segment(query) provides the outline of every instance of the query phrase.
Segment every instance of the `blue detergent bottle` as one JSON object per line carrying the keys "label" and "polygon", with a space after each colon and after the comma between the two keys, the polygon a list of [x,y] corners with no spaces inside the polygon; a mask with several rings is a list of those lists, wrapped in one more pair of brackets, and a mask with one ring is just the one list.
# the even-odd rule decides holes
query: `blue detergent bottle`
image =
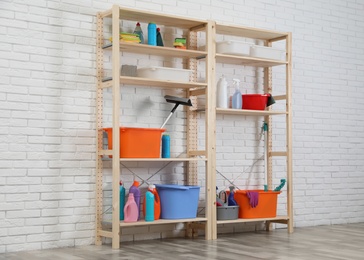
{"label": "blue detergent bottle", "polygon": [[162,136],[162,158],[170,158],[170,136],[166,134]]}
{"label": "blue detergent bottle", "polygon": [[148,190],[145,195],[146,197],[145,201],[146,205],[145,206],[146,208],[145,221],[154,221],[154,211],[155,197],[152,191],[154,189],[151,187],[149,187]]}
{"label": "blue detergent bottle", "polygon": [[157,28],[155,23],[149,23],[148,26],[148,45],[156,46],[157,44]]}
{"label": "blue detergent bottle", "polygon": [[122,183],[122,181],[120,181],[120,220],[124,220],[124,214],[125,198],[125,189]]}
{"label": "blue detergent bottle", "polygon": [[234,189],[235,187],[233,186],[231,186],[229,187],[230,191],[228,198],[228,206],[237,206],[238,204],[236,202],[234,198]]}

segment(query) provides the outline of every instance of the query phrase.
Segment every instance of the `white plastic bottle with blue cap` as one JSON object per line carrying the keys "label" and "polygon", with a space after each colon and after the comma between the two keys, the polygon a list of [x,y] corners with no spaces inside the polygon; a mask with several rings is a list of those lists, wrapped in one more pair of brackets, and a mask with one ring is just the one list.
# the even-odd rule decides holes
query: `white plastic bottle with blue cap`
{"label": "white plastic bottle with blue cap", "polygon": [[232,108],[235,109],[242,109],[242,95],[239,88],[240,88],[239,86],[240,80],[238,79],[233,79],[233,85],[235,89],[235,93],[233,94],[232,101]]}

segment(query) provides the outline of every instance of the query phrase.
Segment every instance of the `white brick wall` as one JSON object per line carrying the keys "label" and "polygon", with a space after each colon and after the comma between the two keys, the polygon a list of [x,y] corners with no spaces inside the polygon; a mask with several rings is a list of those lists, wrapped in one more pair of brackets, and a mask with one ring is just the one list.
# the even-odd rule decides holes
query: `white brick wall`
{"label": "white brick wall", "polygon": [[[0,187],[0,253],[7,252],[89,244],[93,243],[94,229],[95,87],[95,12],[112,7],[108,1],[70,1],[34,0],[30,1],[1,1],[0,6]],[[272,1],[206,0],[193,1],[125,0],[115,2],[130,7],[238,24],[293,32],[293,95],[294,213],[296,226],[308,226],[360,222],[364,222],[364,120],[362,115],[364,111],[364,3],[358,0],[342,1],[303,1],[281,0]],[[218,115],[217,127],[217,169],[233,180],[244,172],[236,182],[241,189],[263,184],[263,162],[253,163],[262,156],[263,144],[259,137],[261,119]],[[127,125],[158,127],[171,109],[161,97],[166,92],[156,89],[123,88],[122,93],[124,116],[121,122]],[[154,227],[123,231],[123,240],[159,238],[178,233],[178,224],[163,228],[161,235]],[[176,155],[184,151],[179,140],[183,136],[185,115],[181,108],[167,126],[172,138],[172,152]],[[247,83],[242,85],[244,89],[252,89],[254,84],[263,85],[254,78],[257,71],[249,69],[243,72],[238,66],[218,66],[218,77],[223,73],[232,78],[245,75]],[[151,182],[183,182],[182,169],[169,166],[152,178]],[[164,165],[156,164],[145,170],[145,164],[129,163],[128,167],[146,179]],[[136,64],[132,56],[124,55],[129,64],[144,66],[152,62],[140,54]],[[284,160],[275,160],[274,165],[277,175],[274,181],[277,185],[285,167]],[[283,92],[282,70],[277,69],[278,76],[273,81],[277,95]],[[283,135],[274,137],[273,144],[280,148],[286,143]],[[134,176],[127,170],[122,170],[128,188]],[[277,118],[275,134],[283,133],[284,122]],[[110,195],[110,170],[105,179],[105,194]],[[219,227],[220,232],[249,229],[229,226]],[[229,184],[217,174],[218,186],[222,189]],[[153,64],[163,64],[163,60],[152,56]],[[278,210],[285,209],[283,195]],[[105,104],[105,110],[110,110],[110,104]],[[110,123],[105,115],[105,124]]]}

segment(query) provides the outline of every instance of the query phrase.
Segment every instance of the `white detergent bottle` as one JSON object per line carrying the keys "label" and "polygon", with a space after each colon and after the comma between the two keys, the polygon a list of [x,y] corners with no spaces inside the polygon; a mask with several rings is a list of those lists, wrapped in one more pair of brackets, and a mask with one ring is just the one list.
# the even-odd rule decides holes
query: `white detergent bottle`
{"label": "white detergent bottle", "polygon": [[217,86],[217,93],[216,98],[217,96],[216,103],[216,107],[221,108],[228,108],[228,84],[225,77],[223,75],[219,80]]}
{"label": "white detergent bottle", "polygon": [[232,97],[232,108],[235,109],[242,109],[242,95],[240,91],[239,86],[240,80],[238,79],[233,79],[233,85],[235,89],[235,92]]}

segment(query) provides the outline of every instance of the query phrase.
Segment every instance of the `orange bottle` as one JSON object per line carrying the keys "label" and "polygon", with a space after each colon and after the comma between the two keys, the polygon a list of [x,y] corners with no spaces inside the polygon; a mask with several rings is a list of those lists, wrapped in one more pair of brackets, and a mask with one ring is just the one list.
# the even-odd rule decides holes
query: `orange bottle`
{"label": "orange bottle", "polygon": [[[160,205],[160,199],[156,189],[155,185],[149,185],[148,190],[154,194],[154,199],[155,197],[154,204],[154,220],[156,220],[160,219],[161,208]],[[145,217],[146,213],[146,197],[144,197],[143,206],[143,214]]]}

